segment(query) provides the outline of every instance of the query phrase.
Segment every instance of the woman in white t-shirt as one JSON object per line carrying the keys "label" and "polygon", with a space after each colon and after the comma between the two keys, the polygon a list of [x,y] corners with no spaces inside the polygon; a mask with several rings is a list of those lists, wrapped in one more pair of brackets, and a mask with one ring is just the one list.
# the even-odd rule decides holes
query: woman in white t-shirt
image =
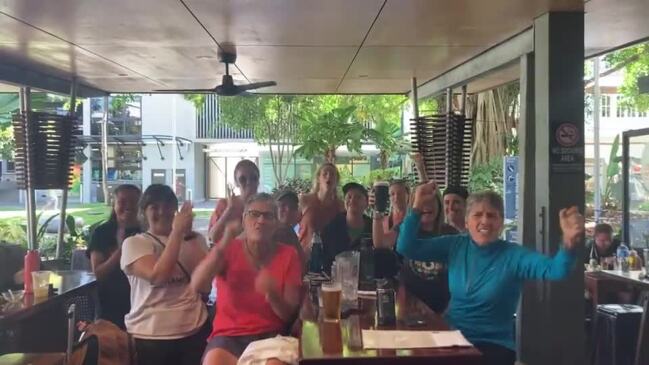
{"label": "woman in white t-shirt", "polygon": [[[153,184],[145,190],[140,201],[139,211],[146,221],[147,232],[127,238],[123,244],[120,264],[130,283],[131,289],[131,311],[124,317],[127,330],[135,339],[139,365],[159,364],[190,365],[199,364],[210,329],[206,308],[198,293],[190,288],[191,273],[206,254],[207,246],[204,237],[192,231],[192,206],[186,201],[177,213],[178,201],[171,188],[165,185]],[[210,287],[206,287],[204,292],[209,292]]]}

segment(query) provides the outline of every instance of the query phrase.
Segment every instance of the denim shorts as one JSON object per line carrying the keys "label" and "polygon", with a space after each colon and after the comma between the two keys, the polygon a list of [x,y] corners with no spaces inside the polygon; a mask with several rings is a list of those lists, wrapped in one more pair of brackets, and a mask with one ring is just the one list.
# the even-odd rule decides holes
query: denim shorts
{"label": "denim shorts", "polygon": [[274,337],[278,335],[277,331],[268,333],[237,336],[213,336],[208,342],[203,356],[205,356],[210,350],[218,348],[224,349],[232,354],[237,358],[239,358],[250,343],[256,341]]}

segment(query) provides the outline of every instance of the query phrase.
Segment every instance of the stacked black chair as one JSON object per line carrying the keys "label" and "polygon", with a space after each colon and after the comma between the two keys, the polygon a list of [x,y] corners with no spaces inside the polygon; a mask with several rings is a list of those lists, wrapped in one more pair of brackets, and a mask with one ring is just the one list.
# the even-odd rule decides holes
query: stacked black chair
{"label": "stacked black chair", "polygon": [[[65,189],[69,188],[74,158],[80,147],[77,138],[81,133],[78,122],[74,119],[67,116],[38,112],[31,112],[28,126],[25,116],[21,114],[14,115],[13,126],[16,146],[15,155],[16,179],[19,189]],[[27,156],[29,156],[30,169],[27,168]],[[29,145],[26,136],[29,131]]]}
{"label": "stacked black chair", "polygon": [[413,150],[421,154],[425,163],[427,176],[439,186],[444,187],[451,185],[458,186],[464,186],[468,185],[472,137],[473,130],[471,120],[466,118],[462,115],[452,113],[424,116],[411,121],[412,141]]}

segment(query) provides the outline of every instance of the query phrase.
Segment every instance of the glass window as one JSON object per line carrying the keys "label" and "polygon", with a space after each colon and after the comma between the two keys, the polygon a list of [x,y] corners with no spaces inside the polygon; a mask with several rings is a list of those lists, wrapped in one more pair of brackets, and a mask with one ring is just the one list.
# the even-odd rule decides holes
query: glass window
{"label": "glass window", "polygon": [[610,117],[610,96],[606,95],[602,95],[601,98],[600,108],[602,117]]}

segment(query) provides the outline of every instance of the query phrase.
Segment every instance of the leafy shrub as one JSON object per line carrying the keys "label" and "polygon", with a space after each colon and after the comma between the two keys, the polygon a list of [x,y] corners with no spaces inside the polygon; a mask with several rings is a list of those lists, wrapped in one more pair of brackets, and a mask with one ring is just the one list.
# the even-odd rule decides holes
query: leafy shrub
{"label": "leafy shrub", "polygon": [[469,178],[469,191],[473,192],[477,192],[485,190],[491,190],[497,192],[502,195],[503,191],[503,163],[501,158],[495,158],[487,163],[479,164],[472,166]]}
{"label": "leafy shrub", "polygon": [[288,178],[285,183],[277,186],[272,189],[272,194],[274,195],[281,191],[289,190],[294,192],[298,194],[304,194],[310,192],[312,185],[311,180],[300,178]]}

